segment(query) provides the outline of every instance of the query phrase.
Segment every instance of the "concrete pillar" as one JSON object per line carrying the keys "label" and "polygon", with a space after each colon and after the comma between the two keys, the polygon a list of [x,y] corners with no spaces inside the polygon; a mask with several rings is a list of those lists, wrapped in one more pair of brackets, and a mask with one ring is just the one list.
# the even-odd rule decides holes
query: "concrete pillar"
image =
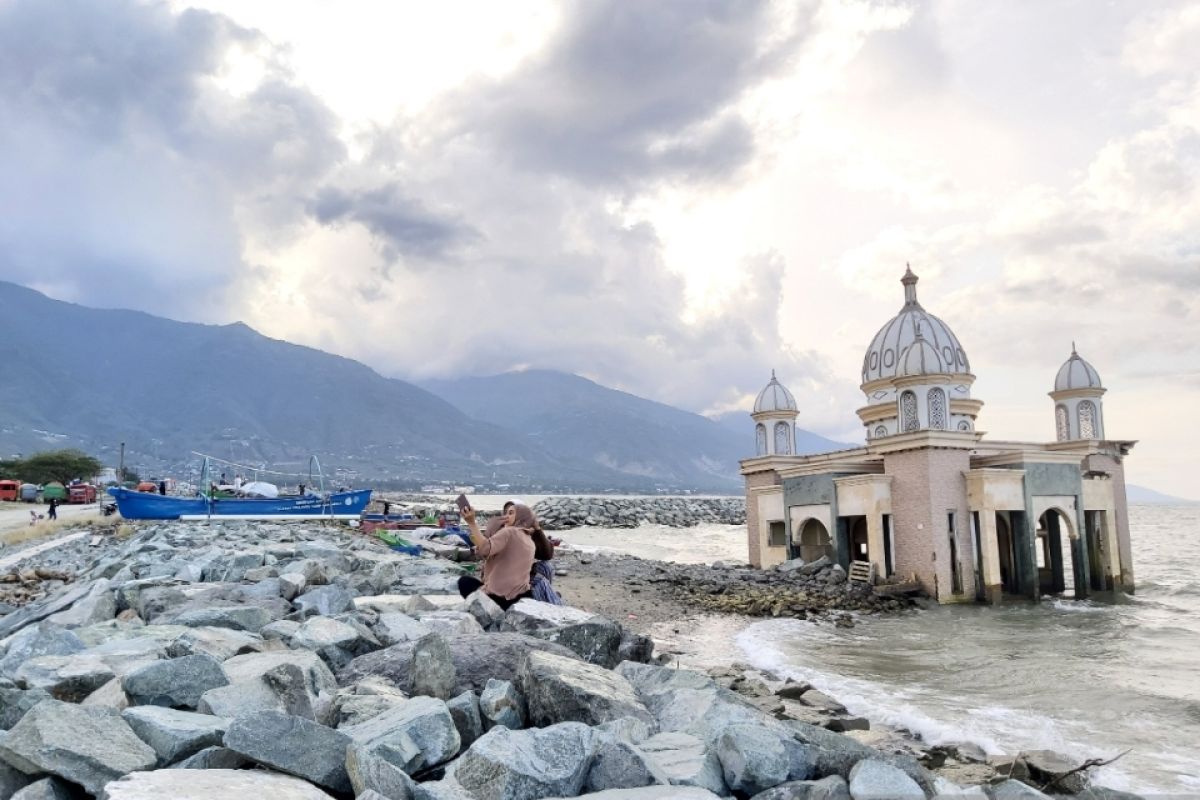
{"label": "concrete pillar", "polygon": [[995,509],[985,508],[978,511],[980,541],[982,550],[983,594],[986,601],[992,604],[1000,603],[1003,592],[1000,568],[999,550]]}
{"label": "concrete pillar", "polygon": [[887,577],[886,563],[886,552],[884,536],[883,517],[879,514],[871,514],[866,517],[868,538],[868,553],[869,559],[873,566],[875,574],[880,581]]}

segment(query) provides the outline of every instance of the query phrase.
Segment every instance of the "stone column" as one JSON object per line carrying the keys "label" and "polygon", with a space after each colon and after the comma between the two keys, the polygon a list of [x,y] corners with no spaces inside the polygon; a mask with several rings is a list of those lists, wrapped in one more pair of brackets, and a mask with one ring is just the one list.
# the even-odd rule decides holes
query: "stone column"
{"label": "stone column", "polygon": [[871,514],[866,517],[868,540],[868,553],[869,559],[873,566],[877,580],[881,581],[887,577],[886,562],[886,554],[883,519],[881,514]]}
{"label": "stone column", "polygon": [[986,601],[992,604],[1000,603],[1003,593],[998,546],[998,538],[996,522],[996,510],[988,508],[978,509],[979,540],[982,551],[983,593]]}

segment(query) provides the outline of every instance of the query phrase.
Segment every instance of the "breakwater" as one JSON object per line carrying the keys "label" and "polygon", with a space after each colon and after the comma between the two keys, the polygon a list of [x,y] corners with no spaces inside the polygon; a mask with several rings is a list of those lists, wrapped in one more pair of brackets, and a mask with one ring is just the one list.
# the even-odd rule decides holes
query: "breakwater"
{"label": "breakwater", "polygon": [[745,525],[745,503],[742,497],[718,498],[653,498],[561,497],[553,497],[538,502],[533,509],[546,530],[561,530],[585,526],[615,528],[634,528],[644,523],[657,524],[672,527],[690,527],[704,523],[735,525]]}

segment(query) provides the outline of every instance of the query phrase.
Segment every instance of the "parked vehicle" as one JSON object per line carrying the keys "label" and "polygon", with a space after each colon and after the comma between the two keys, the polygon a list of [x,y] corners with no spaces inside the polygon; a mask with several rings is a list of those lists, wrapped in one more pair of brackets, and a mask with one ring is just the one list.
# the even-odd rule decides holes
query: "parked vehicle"
{"label": "parked vehicle", "polygon": [[57,500],[60,504],[64,502],[68,499],[67,489],[60,482],[52,482],[44,485],[42,489],[42,502],[45,503],[52,499]]}
{"label": "parked vehicle", "polygon": [[39,488],[36,484],[26,483],[21,485],[20,490],[20,501],[28,503],[36,503],[39,499]]}
{"label": "parked vehicle", "polygon": [[158,493],[159,489],[158,484],[152,481],[142,481],[137,484],[135,491],[141,492]]}
{"label": "parked vehicle", "polygon": [[84,504],[96,502],[97,496],[97,491],[95,486],[85,483],[83,484],[75,484],[69,487],[69,494],[68,503],[73,504]]}
{"label": "parked vehicle", "polygon": [[7,479],[0,481],[0,501],[7,501],[14,502],[18,499],[20,492],[20,482],[15,480]]}

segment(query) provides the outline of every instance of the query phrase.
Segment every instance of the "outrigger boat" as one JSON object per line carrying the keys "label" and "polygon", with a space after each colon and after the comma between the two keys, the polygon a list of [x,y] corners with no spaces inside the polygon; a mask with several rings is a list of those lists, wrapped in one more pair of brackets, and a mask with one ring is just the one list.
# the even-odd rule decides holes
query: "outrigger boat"
{"label": "outrigger boat", "polygon": [[[370,502],[372,489],[325,492],[320,466],[315,456],[310,458],[309,486],[319,490],[300,494],[271,497],[227,497],[215,490],[208,479],[209,457],[205,456],[201,484],[210,488],[191,496],[174,496],[132,490],[122,487],[110,487],[107,491],[116,501],[117,509],[123,518],[134,520],[302,520],[357,520]],[[248,470],[261,471],[249,466]]]}

